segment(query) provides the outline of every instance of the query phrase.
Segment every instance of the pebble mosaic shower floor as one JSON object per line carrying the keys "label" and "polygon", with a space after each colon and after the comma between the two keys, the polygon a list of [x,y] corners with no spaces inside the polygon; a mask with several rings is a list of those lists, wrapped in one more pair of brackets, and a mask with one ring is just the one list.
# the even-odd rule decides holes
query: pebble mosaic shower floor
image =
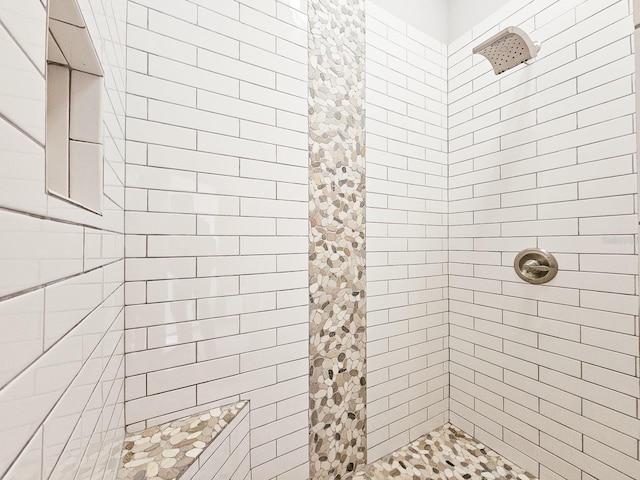
{"label": "pebble mosaic shower floor", "polygon": [[391,478],[401,480],[448,480],[452,479],[463,480],[536,480],[534,476],[508,461],[470,436],[450,424],[445,425],[378,461],[371,464],[354,476],[354,480],[381,480]]}
{"label": "pebble mosaic shower floor", "polygon": [[[365,467],[353,476],[345,477],[345,480],[384,480],[388,479],[409,480],[537,480],[534,476],[508,461],[461,430],[449,423],[438,429],[385,457]],[[236,416],[246,405],[246,401],[232,405],[182,419],[129,436],[125,441],[123,452],[123,465],[116,478],[123,480],[179,480],[196,458]]]}

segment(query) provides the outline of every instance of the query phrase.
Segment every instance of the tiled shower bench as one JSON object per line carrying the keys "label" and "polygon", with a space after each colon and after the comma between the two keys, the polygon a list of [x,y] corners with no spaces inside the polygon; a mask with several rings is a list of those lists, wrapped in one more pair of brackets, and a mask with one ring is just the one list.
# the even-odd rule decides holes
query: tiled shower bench
{"label": "tiled shower bench", "polygon": [[128,435],[125,439],[122,455],[122,463],[116,479],[121,480],[245,480],[250,478],[249,402],[244,401],[234,404],[217,408]]}

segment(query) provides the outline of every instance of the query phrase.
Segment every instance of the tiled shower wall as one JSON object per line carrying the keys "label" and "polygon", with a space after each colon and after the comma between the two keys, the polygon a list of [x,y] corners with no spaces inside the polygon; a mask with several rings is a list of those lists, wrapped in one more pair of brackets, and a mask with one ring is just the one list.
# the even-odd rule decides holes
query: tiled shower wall
{"label": "tiled shower wall", "polygon": [[[637,272],[637,182],[635,153],[631,1],[625,0],[519,0],[512,3],[449,46],[450,277],[451,421],[544,479],[637,479],[640,468],[638,457],[640,431]],[[541,56],[531,64],[495,77],[486,59],[471,55],[471,47],[509,25],[518,25],[542,43]],[[561,271],[550,285],[530,286],[517,278],[512,263],[517,251],[536,246],[557,255]]]}
{"label": "tiled shower wall", "polygon": [[308,212],[307,27],[306,2],[265,0],[176,0],[169,1],[137,0],[128,2],[127,171],[126,263],[127,428],[136,429],[240,399],[251,400],[251,462],[254,480],[303,478],[308,473]]}
{"label": "tiled shower wall", "polygon": [[124,212],[124,139],[125,23],[126,1],[83,1],[79,3],[105,73],[104,116],[104,209],[102,217],[46,195],[44,158],[46,9],[39,0],[28,0],[4,3],[0,7],[0,51],[0,172],[0,366],[0,478],[23,480],[90,478],[111,479],[115,476],[124,430]]}
{"label": "tiled shower wall", "polygon": [[[630,411],[628,417],[602,417],[613,413],[584,392],[572,406],[582,416],[570,417],[575,434],[568,440],[553,422],[561,420],[546,409],[572,397],[544,376],[553,369],[564,372],[555,362],[561,360],[575,364],[593,356],[593,346],[609,359],[600,364],[608,367],[618,356],[597,342],[612,341],[592,327],[628,335],[623,338],[627,354],[637,347],[637,320],[579,305],[579,310],[560,310],[563,301],[598,290],[592,282],[635,281],[634,250],[603,256],[593,243],[581,244],[579,254],[566,229],[572,222],[586,232],[580,242],[596,241],[618,250],[633,244],[629,237],[597,237],[589,228],[603,228],[593,198],[606,197],[606,188],[619,195],[629,190],[593,183],[602,179],[601,160],[613,153],[626,159],[623,182],[632,182],[633,150],[630,127],[626,134],[617,128],[594,144],[594,126],[557,153],[544,138],[562,132],[554,122],[549,131],[539,129],[563,114],[549,111],[558,108],[571,108],[571,94],[626,77],[631,85],[630,53],[613,58],[611,68],[597,68],[608,60],[590,59],[559,73],[552,69],[567,62],[560,52],[578,54],[576,32],[598,28],[588,25],[562,33],[571,17],[598,5],[588,3],[516,2],[509,7],[527,23],[522,26],[545,41],[545,53],[533,67],[521,68],[496,79],[485,62],[467,55],[473,39],[486,36],[497,20],[456,43],[449,59],[450,100],[447,100],[447,49],[368,3],[367,68],[368,168],[368,461],[391,451],[448,419],[447,200],[451,200],[452,420],[547,479],[580,471],[568,463],[554,462],[555,440],[585,452],[598,434],[616,437],[617,448],[632,459],[638,416]],[[305,70],[292,70],[283,37],[291,39],[291,21],[280,1],[268,5],[226,2],[213,11],[195,2],[182,2],[178,11],[153,11],[153,4],[134,3],[130,12],[128,272],[130,370],[128,400],[131,429],[239,398],[266,399],[252,415],[252,463],[259,478],[303,478],[306,474],[306,355],[301,344],[307,334],[305,283],[273,284],[284,272],[306,273],[306,155],[302,143],[293,145],[294,133],[305,134]],[[551,248],[560,259],[564,277],[581,266],[588,275],[566,279],[585,287],[574,289],[541,287],[528,293],[509,267],[517,249],[535,245],[539,239],[564,241],[564,246]],[[570,198],[552,196],[565,191],[573,175],[574,200],[586,200],[587,215],[570,212],[559,219],[538,214],[539,204],[555,213],[561,207],[552,203]],[[604,108],[621,118],[630,114],[629,94],[616,83],[614,89],[621,99]],[[451,196],[447,198],[447,101],[451,115]],[[592,364],[585,360],[579,376],[600,394]],[[557,166],[574,168],[555,186],[548,171]],[[548,347],[557,339],[588,345],[581,353],[566,353],[568,343]],[[600,463],[569,453],[588,472],[599,472]],[[626,371],[624,390],[629,400],[636,372]],[[597,125],[574,109],[575,127]],[[298,41],[296,57],[302,65],[306,60],[305,46]],[[259,302],[241,311],[247,299],[275,299],[266,305]],[[249,366],[251,357],[273,363],[263,368]],[[606,30],[590,41],[611,43]],[[267,280],[258,290],[246,288],[251,281]],[[257,270],[255,260],[271,262],[271,268]],[[555,100],[567,99],[569,107],[547,106]],[[161,218],[170,228],[148,230]],[[281,303],[281,299],[300,294],[299,303]],[[275,334],[275,343],[250,343]],[[544,292],[540,305],[526,297]],[[304,9],[299,10],[297,25],[305,25]],[[281,343],[281,332],[299,332]],[[618,430],[601,425],[613,418]],[[574,161],[559,157],[574,152]],[[247,207],[260,205],[260,215]]]}
{"label": "tiled shower wall", "polygon": [[374,461],[446,422],[448,411],[447,234],[447,46],[406,24],[372,2],[367,2],[366,63],[367,139],[367,251],[368,303],[367,332],[368,408],[367,415],[368,461]]}

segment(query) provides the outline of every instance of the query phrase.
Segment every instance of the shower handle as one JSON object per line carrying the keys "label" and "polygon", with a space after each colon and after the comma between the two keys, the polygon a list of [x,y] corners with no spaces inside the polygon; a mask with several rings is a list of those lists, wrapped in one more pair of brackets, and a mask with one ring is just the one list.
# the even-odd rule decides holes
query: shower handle
{"label": "shower handle", "polygon": [[547,265],[544,265],[540,264],[537,260],[531,259],[533,260],[529,260],[524,263],[524,269],[525,267],[528,271],[539,272],[547,272],[552,268]]}
{"label": "shower handle", "polygon": [[537,285],[543,284],[552,280],[558,274],[558,264],[556,258],[550,253],[545,250],[536,248],[530,248],[522,251],[517,255],[514,261],[514,268],[518,276],[523,280],[529,283]]}

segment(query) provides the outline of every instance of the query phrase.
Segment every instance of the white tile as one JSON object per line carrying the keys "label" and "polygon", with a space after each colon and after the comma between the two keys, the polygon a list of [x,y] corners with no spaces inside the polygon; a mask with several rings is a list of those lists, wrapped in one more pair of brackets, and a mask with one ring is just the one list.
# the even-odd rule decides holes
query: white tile
{"label": "white tile", "polygon": [[126,169],[127,175],[127,187],[131,187],[168,190],[174,190],[195,191],[196,187],[196,173],[172,169],[154,168],[137,165],[127,165]]}
{"label": "white tile", "polygon": [[[232,195],[241,197],[272,198],[276,198],[276,184],[273,182],[242,178],[225,177],[214,175],[199,174],[198,179],[198,192],[205,193],[211,193],[221,195]],[[247,160],[241,162],[241,172],[244,164]]]}
{"label": "white tile", "polygon": [[37,286],[66,276],[81,272],[83,257],[82,249],[83,241],[83,228],[51,221],[43,221],[28,216],[4,212],[0,216],[0,222],[2,233],[0,244],[4,253],[0,263],[2,267],[4,281],[0,283],[0,294],[4,295],[24,289]]}
{"label": "white tile", "polygon": [[101,77],[77,71],[72,71],[70,83],[70,101],[69,134],[72,140],[103,144],[103,121],[102,117],[103,105],[102,93],[103,91],[103,82]]}
{"label": "white tile", "polygon": [[199,361],[214,359],[267,348],[276,346],[276,334],[275,330],[269,330],[267,331],[237,335],[230,338],[216,338],[198,343],[197,347],[198,357]]}
{"label": "white tile", "polygon": [[[140,212],[128,211],[125,215],[127,229],[130,234],[138,234],[141,236],[145,234],[151,235],[156,234],[174,234],[195,235],[196,231],[196,215],[190,215],[171,214],[148,212]],[[136,241],[136,250],[127,249],[127,256],[137,257],[138,256],[146,256],[146,239],[143,245],[137,245],[137,243],[142,242],[139,237],[133,237],[138,239]],[[135,252],[140,249],[140,255]]]}
{"label": "white tile", "polygon": [[201,298],[214,297],[238,294],[238,279],[235,277],[225,277],[217,278],[193,278],[149,281],[147,285],[147,301],[151,303],[178,300],[197,299]]}
{"label": "white tile", "polygon": [[0,181],[0,204],[11,209],[40,214],[44,214],[46,209],[44,154],[44,149],[30,140],[27,136],[5,121],[0,121],[0,141],[3,147],[3,153],[0,164],[4,173]]}
{"label": "white tile", "polygon": [[617,60],[594,69],[578,77],[578,87],[580,91],[583,91],[611,81],[626,75],[630,75],[633,71],[633,55],[627,55]]}
{"label": "white tile", "polygon": [[16,479],[20,478],[29,479],[37,479],[41,478],[42,472],[42,454],[43,456],[42,439],[43,433],[41,428],[32,438],[23,451],[16,459],[12,466],[5,474],[5,478],[10,479]]}
{"label": "white tile", "polygon": [[583,210],[587,209],[592,216],[608,215],[629,214],[633,213],[633,202],[631,196],[620,196],[616,197],[607,197],[603,199],[591,199],[572,201],[567,201],[560,203],[551,203],[538,206],[539,219],[568,218],[578,217]]}
{"label": "white tile", "polygon": [[17,374],[43,353],[44,319],[44,289],[35,292],[0,302],[0,321],[4,333],[2,343],[2,355],[6,360],[3,365],[0,375],[0,384],[5,385]]}
{"label": "white tile", "polygon": [[239,241],[237,237],[221,237],[212,242],[212,237],[208,236],[165,235],[159,235],[148,237],[148,257],[182,257],[205,256],[228,255],[239,255]]}
{"label": "white tile", "polygon": [[93,271],[46,287],[45,292],[45,313],[46,319],[44,333],[44,347],[48,348],[79,324],[96,306],[101,304],[105,298],[113,290],[108,290],[104,282],[104,273],[100,270]]}
{"label": "white tile", "polygon": [[244,353],[240,355],[240,370],[244,372],[272,365],[282,364],[305,357],[308,353],[308,349],[304,342],[298,342],[296,343],[288,344],[253,352]]}
{"label": "white tile", "polygon": [[128,354],[127,357],[126,367],[127,375],[132,375],[169,368],[190,363],[194,363],[196,359],[195,352],[195,344],[185,344],[187,345],[172,346],[153,350],[149,350]]}
{"label": "white tile", "polygon": [[[220,216],[200,215],[197,218],[197,234],[202,235],[275,235],[276,229],[276,219],[268,218]],[[237,262],[244,262],[251,259],[237,258]],[[207,262],[207,258],[200,258],[199,261]],[[260,265],[260,261],[256,261],[256,265]],[[226,260],[222,259],[219,261],[223,262]]]}
{"label": "white tile", "polygon": [[210,111],[233,117],[256,121],[267,124],[274,125],[276,121],[276,109],[259,104],[245,101],[235,98],[203,90],[199,90],[197,96],[197,105],[199,109]]}
{"label": "white tile", "polygon": [[271,310],[275,309],[275,295],[272,293],[257,294],[219,298],[198,299],[198,316],[201,318],[209,318]]}
{"label": "white tile", "polygon": [[214,215],[218,214],[229,215],[237,215],[239,212],[239,199],[235,197],[169,191],[151,190],[149,193],[149,210],[157,212]]}
{"label": "white tile", "polygon": [[[281,183],[288,182],[306,186],[308,173],[307,169],[289,165],[276,164],[269,162],[263,162],[246,159],[242,161],[240,166],[241,176],[252,178],[257,178],[269,180],[276,180]],[[294,199],[300,199],[304,197],[300,195]]]}
{"label": "white tile", "polygon": [[[255,28],[243,22],[239,22],[240,12],[239,5],[235,2],[225,1],[212,5],[201,0],[199,4],[203,5],[206,9],[200,9],[198,17],[198,24],[207,29],[221,33],[221,34],[271,51],[275,51],[275,37],[264,31],[264,28]],[[223,16],[211,10],[217,10],[225,16]]]}
{"label": "white tile", "polygon": [[[175,62],[166,65],[162,64],[158,69],[162,71],[153,71],[154,76],[150,76],[128,71],[127,76],[127,89],[128,93],[140,96],[142,98],[153,98],[180,104],[185,105],[195,106],[196,102],[196,89],[191,86],[169,81],[173,79],[169,72],[186,74],[188,79],[192,82],[199,77],[194,77],[191,71],[182,72],[180,68],[180,64]],[[149,63],[154,66],[154,60]],[[182,66],[182,70],[189,67]],[[166,71],[167,75],[160,74]],[[197,82],[194,86],[200,86]]]}
{"label": "white tile", "polygon": [[301,98],[298,96],[292,95],[286,92],[276,91],[256,85],[252,83],[242,82],[240,85],[240,99],[251,102],[254,102],[262,105],[296,113],[303,114],[306,110],[306,98]]}
{"label": "white tile", "polygon": [[89,143],[71,140],[69,144],[69,198],[78,203],[96,212],[101,213],[103,209],[103,193],[104,187],[103,172],[104,166],[102,145],[93,143]]}
{"label": "white tile", "polygon": [[625,314],[630,315],[634,314],[637,307],[635,296],[627,295],[623,295],[612,293],[607,293],[587,291],[581,291],[581,306],[597,310],[604,310],[608,312]]}
{"label": "white tile", "polygon": [[261,200],[249,198],[241,198],[241,208],[243,215],[258,217],[281,218],[291,218],[295,219],[306,218],[308,215],[306,208],[307,206],[305,202],[301,201],[274,200],[266,199]]}
{"label": "white tile", "polygon": [[246,392],[254,388],[259,388],[263,386],[275,384],[275,367],[270,367],[245,373],[242,373],[226,379],[216,380],[198,385],[198,396],[201,401],[207,401],[232,395]]}
{"label": "white tile", "polygon": [[198,146],[199,150],[226,156],[239,157],[268,161],[275,161],[276,155],[275,145],[271,143],[225,136],[206,132],[198,132]]}
{"label": "white tile", "polygon": [[[186,321],[179,323],[155,326],[149,328],[147,334],[149,348],[153,348],[210,339],[211,338],[224,337],[228,340],[230,335],[237,335],[239,332],[239,316],[233,316],[216,319],[212,319],[196,321]],[[207,359],[198,353],[198,359],[201,360]]]}
{"label": "white tile", "polygon": [[[583,374],[583,378],[588,381],[604,386],[618,392],[624,393],[637,398],[639,387],[633,376],[618,373],[605,368],[592,365],[585,365]],[[618,448],[629,454],[630,449],[628,447],[624,448]]]}
{"label": "white tile", "polygon": [[188,387],[183,389],[172,391],[149,397],[145,397],[127,402],[126,407],[128,422],[135,423],[142,420],[167,413],[176,412],[196,405],[196,391],[195,387]]}
{"label": "white tile", "polygon": [[46,183],[47,189],[65,197],[68,197],[69,185],[69,144],[70,74],[67,68],[56,65],[48,65],[47,70],[47,103],[46,116],[47,120],[46,141]]}
{"label": "white tile", "polygon": [[[246,60],[242,54],[239,60],[213,52],[207,51],[201,51],[198,57],[198,66],[201,70],[214,72],[217,74],[222,74],[233,79],[236,85],[238,80],[249,81],[270,89],[275,88],[276,75],[272,68],[259,62]],[[239,45],[241,54],[247,49],[252,48],[243,43]],[[262,51],[266,54],[268,52]]]}
{"label": "white tile", "polygon": [[237,120],[226,116],[198,109],[153,100],[149,100],[148,105],[148,119],[152,121],[167,124],[171,124],[199,131],[206,131],[218,133],[226,135],[238,136],[239,132],[239,125]]}
{"label": "white tile", "polygon": [[149,165],[171,168],[177,168],[193,172],[204,173],[213,173],[227,175],[239,175],[239,160],[236,158],[221,156],[209,153],[153,145],[149,145]]}
{"label": "white tile", "polygon": [[196,47],[156,33],[149,30],[130,25],[127,28],[127,42],[128,46],[147,52],[191,65],[196,65]]}
{"label": "white tile", "polygon": [[130,118],[127,123],[127,137],[131,140],[173,147],[195,149],[197,132],[185,128],[154,122],[150,122],[145,120]]}
{"label": "white tile", "polygon": [[94,41],[85,25],[80,13],[76,12],[80,20],[75,22],[69,19],[60,20],[53,18],[49,18],[49,31],[62,51],[70,67],[75,70],[78,70],[100,76],[104,73],[100,59],[95,48]]}
{"label": "white tile", "polygon": [[283,308],[276,312],[272,311],[265,311],[257,313],[250,313],[242,315],[241,320],[241,328],[242,332],[250,332],[298,324],[306,323],[303,306],[293,308]]}
{"label": "white tile", "polygon": [[[0,31],[0,42],[5,53],[3,57],[2,68],[4,73],[0,79],[3,86],[1,97],[3,106],[0,110],[5,117],[43,144],[44,137],[44,80],[43,73],[31,64],[28,58],[3,27]],[[25,9],[24,14],[29,15]]]}
{"label": "white tile", "polygon": [[183,301],[181,302],[172,302],[155,304],[127,306],[126,311],[126,320],[127,328],[136,328],[148,326],[174,323],[187,321],[195,319],[195,301]]}
{"label": "white tile", "polygon": [[46,22],[46,8],[34,1],[27,1],[19,9],[13,4],[7,4],[2,6],[2,14],[4,26],[15,39],[18,44],[24,49],[33,63],[44,73]]}
{"label": "white tile", "polygon": [[196,258],[147,258],[141,259],[129,258],[125,260],[126,270],[126,280],[130,281],[194,277],[196,273]]}
{"label": "white tile", "polygon": [[262,292],[274,290],[285,290],[304,287],[308,281],[308,274],[304,271],[294,272],[263,274],[245,276],[240,279],[240,293],[249,293]]}
{"label": "white tile", "polygon": [[[306,39],[306,30],[303,25],[293,25],[276,19],[275,2],[268,2],[258,8],[256,0],[243,0],[240,10],[240,21],[275,35],[280,36],[300,45],[304,46]],[[297,18],[301,18],[299,14],[290,14]],[[246,8],[247,3],[253,8]],[[283,14],[281,6],[280,15]],[[294,12],[290,9],[289,12]]]}
{"label": "white tile", "polygon": [[196,385],[204,381],[216,380],[218,378],[236,375],[239,373],[238,357],[228,357],[223,359],[194,363],[173,368],[163,368],[162,371],[147,373],[147,394],[152,395],[163,392],[171,391],[191,385]]}
{"label": "white tile", "polygon": [[612,408],[617,411],[629,415],[635,403],[633,398],[610,390],[592,383],[556,372],[545,368],[541,368],[540,373],[540,380],[561,390],[569,391],[575,395],[579,395],[587,400],[598,401],[605,406]]}
{"label": "white tile", "polygon": [[[7,468],[42,422],[82,366],[82,338],[77,330],[75,334],[69,335],[46,354],[42,356],[21,375],[3,390],[0,400],[2,404],[3,420],[6,426],[3,432],[3,443],[9,446],[0,458],[3,470]],[[29,404],[29,415],[25,416],[18,414]]]}

